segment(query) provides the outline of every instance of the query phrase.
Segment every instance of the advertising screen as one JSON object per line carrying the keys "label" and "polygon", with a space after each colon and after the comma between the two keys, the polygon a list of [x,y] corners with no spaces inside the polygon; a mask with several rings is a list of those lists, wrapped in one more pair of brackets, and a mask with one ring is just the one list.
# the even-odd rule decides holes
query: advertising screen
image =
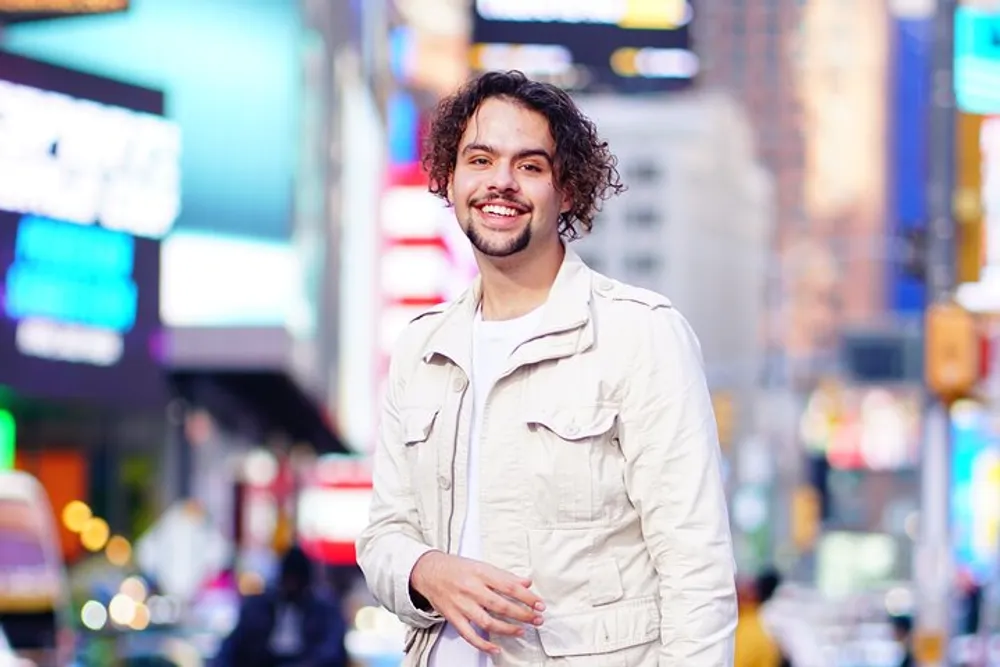
{"label": "advertising screen", "polygon": [[163,96],[153,91],[0,53],[0,383],[26,395],[47,398],[77,398],[131,405],[153,404],[164,397],[158,350],[159,331],[159,242],[171,229],[180,209],[180,134],[176,125],[162,118]]}
{"label": "advertising screen", "polygon": [[691,85],[699,70],[699,61],[691,47],[691,24],[697,10],[686,0],[476,0],[474,4],[472,65],[475,70],[519,69],[533,77],[545,79],[570,90],[593,92],[643,93],[682,89]]}
{"label": "advertising screen", "polygon": [[957,568],[977,581],[987,582],[995,571],[1000,541],[1000,511],[995,500],[1000,493],[1000,435],[995,432],[986,407],[980,404],[962,400],[952,408],[952,444],[950,509],[952,532],[953,557]]}

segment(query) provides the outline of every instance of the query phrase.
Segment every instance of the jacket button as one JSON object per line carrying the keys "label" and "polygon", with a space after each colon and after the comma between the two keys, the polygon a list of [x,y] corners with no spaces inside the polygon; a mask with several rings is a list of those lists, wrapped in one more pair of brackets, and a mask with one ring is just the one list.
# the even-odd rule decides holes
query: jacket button
{"label": "jacket button", "polygon": [[608,292],[613,289],[614,285],[610,280],[602,280],[598,286],[598,290],[602,292]]}
{"label": "jacket button", "polygon": [[438,484],[441,489],[446,491],[451,488],[451,482],[449,478],[443,475],[438,477]]}
{"label": "jacket button", "polygon": [[467,380],[463,377],[458,377],[453,382],[453,388],[455,392],[461,392],[466,388],[467,384]]}

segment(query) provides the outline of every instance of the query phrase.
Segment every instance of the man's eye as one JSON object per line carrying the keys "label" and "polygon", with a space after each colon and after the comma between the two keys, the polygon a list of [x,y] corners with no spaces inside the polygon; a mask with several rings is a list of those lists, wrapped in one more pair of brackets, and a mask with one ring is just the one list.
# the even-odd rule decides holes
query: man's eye
{"label": "man's eye", "polygon": [[483,157],[476,157],[478,158],[473,158],[470,162],[471,164],[476,165],[484,165],[488,163],[487,159]]}
{"label": "man's eye", "polygon": [[536,172],[540,172],[541,168],[537,165],[533,164],[525,164],[522,168],[529,171]]}

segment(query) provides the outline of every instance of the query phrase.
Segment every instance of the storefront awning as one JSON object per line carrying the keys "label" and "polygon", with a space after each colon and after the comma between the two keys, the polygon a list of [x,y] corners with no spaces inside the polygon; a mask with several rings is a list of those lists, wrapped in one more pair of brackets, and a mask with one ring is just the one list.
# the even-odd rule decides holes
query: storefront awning
{"label": "storefront awning", "polygon": [[294,442],[307,442],[319,453],[345,453],[349,451],[344,442],[333,431],[319,406],[286,372],[274,370],[199,370],[175,370],[170,373],[171,380],[178,395],[192,404],[206,409],[223,428],[261,442],[278,433]]}

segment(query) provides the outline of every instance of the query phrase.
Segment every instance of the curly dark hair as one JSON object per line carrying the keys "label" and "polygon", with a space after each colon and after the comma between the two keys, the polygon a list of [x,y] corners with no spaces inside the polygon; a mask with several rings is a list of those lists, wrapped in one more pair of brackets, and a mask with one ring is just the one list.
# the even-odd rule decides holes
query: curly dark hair
{"label": "curly dark hair", "polygon": [[558,230],[564,240],[569,241],[581,237],[581,231],[590,232],[603,202],[625,190],[617,168],[618,161],[598,135],[595,124],[582,113],[568,94],[556,86],[531,80],[517,70],[485,73],[473,79],[439,104],[426,141],[423,165],[429,176],[430,192],[448,201],[448,186],[456,165],[460,141],[469,121],[484,102],[491,98],[506,98],[543,115],[547,120],[556,146],[555,165],[556,186],[571,197],[572,209],[560,215]]}

